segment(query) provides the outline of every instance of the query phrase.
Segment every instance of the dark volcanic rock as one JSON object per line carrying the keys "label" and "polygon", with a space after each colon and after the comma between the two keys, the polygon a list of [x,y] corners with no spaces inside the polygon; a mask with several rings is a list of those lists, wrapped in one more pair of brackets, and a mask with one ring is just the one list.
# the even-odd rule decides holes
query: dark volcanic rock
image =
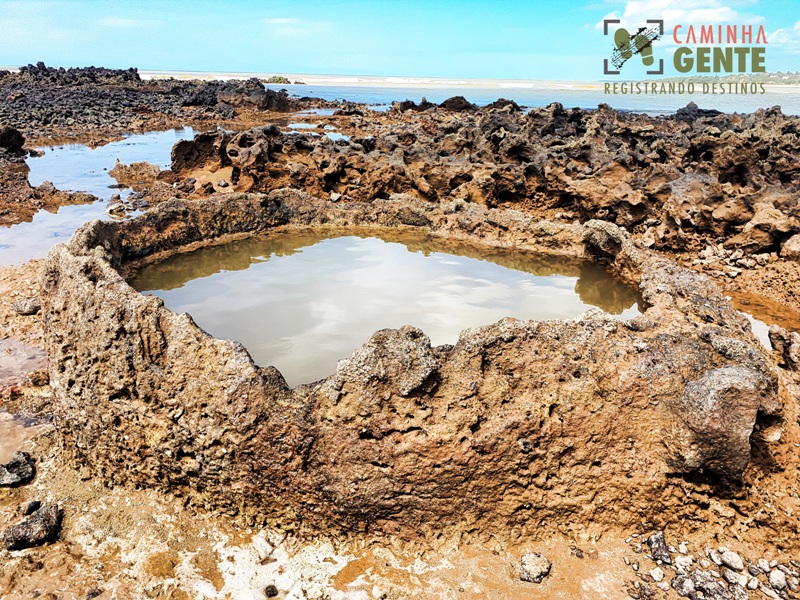
{"label": "dark volcanic rock", "polygon": [[648,544],[650,548],[653,559],[657,561],[660,561],[664,564],[672,564],[671,558],[665,539],[663,531],[659,531],[651,535],[648,539]]}
{"label": "dark volcanic rock", "polygon": [[457,96],[444,100],[439,106],[439,107],[449,111],[456,112],[473,111],[477,110],[478,107],[468,101],[462,96]]}
{"label": "dark volcanic rock", "polygon": [[22,485],[31,481],[35,474],[35,460],[26,452],[22,452],[18,451],[13,454],[12,459],[9,463],[0,466],[0,486],[7,487]]}
{"label": "dark volcanic rock", "polygon": [[45,504],[20,523],[11,527],[4,532],[2,537],[7,550],[12,551],[39,546],[56,541],[60,533],[62,514],[57,504]]}
{"label": "dark volcanic rock", "polygon": [[17,152],[21,150],[24,144],[24,137],[18,130],[11,127],[0,127],[0,148],[13,152]]}

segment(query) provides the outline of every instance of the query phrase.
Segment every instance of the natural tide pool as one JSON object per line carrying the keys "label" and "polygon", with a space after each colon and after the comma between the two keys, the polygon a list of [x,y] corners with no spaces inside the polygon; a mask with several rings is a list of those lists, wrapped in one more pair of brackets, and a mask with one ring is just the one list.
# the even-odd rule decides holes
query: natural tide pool
{"label": "natural tide pool", "polygon": [[216,337],[242,342],[258,365],[277,367],[292,386],[320,379],[334,373],[338,360],[349,357],[375,330],[412,325],[424,330],[434,345],[455,343],[462,329],[493,323],[505,317],[540,320],[573,318],[594,307],[624,319],[640,315],[641,299],[636,289],[617,280],[598,265],[552,259],[518,251],[487,248],[413,233],[335,232],[322,233],[304,230],[278,233],[180,254],[141,270],[128,281],[137,291],[158,295],[173,312],[188,312],[200,327]]}
{"label": "natural tide pool", "polygon": [[129,189],[117,187],[117,181],[108,174],[118,160],[124,164],[145,161],[165,169],[169,167],[172,146],[179,140],[191,138],[196,134],[193,129],[187,127],[172,130],[130,135],[121,140],[96,147],[76,143],[43,148],[43,156],[27,158],[28,180],[33,187],[49,181],[59,190],[91,193],[100,199],[90,204],[61,206],[56,209],[41,210],[34,215],[31,221],[0,228],[0,265],[18,264],[30,259],[44,257],[54,244],[67,241],[78,227],[93,219],[112,219],[106,212],[107,202],[113,194],[127,195]]}

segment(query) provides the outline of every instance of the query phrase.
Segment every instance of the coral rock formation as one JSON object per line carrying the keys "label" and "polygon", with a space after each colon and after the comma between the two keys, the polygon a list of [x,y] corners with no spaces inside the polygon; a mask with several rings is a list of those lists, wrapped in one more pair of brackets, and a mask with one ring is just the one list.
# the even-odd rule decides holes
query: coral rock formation
{"label": "coral rock formation", "polygon": [[[540,222],[519,212],[455,203],[439,206],[400,196],[370,204],[322,202],[297,191],[280,190],[268,195],[233,195],[200,201],[170,201],[129,222],[91,223],[51,251],[45,267],[43,308],[55,423],[64,449],[109,483],[162,487],[193,497],[193,501],[286,523],[390,533],[408,538],[444,530],[485,535],[535,535],[553,522],[568,530],[572,523],[632,525],[646,517],[658,520],[668,502],[671,520],[697,511],[681,485],[708,485],[721,490],[738,484],[749,461],[752,433],[757,425],[780,427],[786,394],[779,375],[739,314],[707,279],[633,244],[627,232],[605,221],[574,225]],[[189,315],[173,315],[158,298],[137,294],[119,272],[183,249],[283,227],[414,227],[441,235],[601,261],[638,286],[649,308],[638,318],[622,322],[596,311],[573,320],[544,322],[508,320],[464,331],[455,345],[432,347],[425,333],[412,327],[378,331],[326,380],[289,389],[275,368],[255,365],[241,344],[212,338],[195,325]]]}

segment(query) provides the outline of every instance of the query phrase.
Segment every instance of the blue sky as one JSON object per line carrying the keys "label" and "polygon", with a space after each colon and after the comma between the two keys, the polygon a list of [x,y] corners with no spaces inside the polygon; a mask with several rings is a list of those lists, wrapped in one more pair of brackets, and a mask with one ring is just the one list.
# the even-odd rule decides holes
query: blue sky
{"label": "blue sky", "polygon": [[[611,54],[610,41],[603,36],[601,24],[604,17],[619,17],[634,26],[646,18],[665,18],[668,28],[675,23],[763,24],[770,38],[765,60],[768,70],[800,70],[800,0],[658,0],[537,2],[509,0],[492,2],[429,0],[395,0],[388,2],[361,0],[228,1],[186,0],[0,0],[0,64],[17,65],[42,60],[57,67],[94,65],[178,70],[480,78],[602,80],[602,58]],[[670,57],[675,48],[668,36],[656,48],[658,56]],[[644,76],[644,67],[636,64],[625,68],[627,77]]]}

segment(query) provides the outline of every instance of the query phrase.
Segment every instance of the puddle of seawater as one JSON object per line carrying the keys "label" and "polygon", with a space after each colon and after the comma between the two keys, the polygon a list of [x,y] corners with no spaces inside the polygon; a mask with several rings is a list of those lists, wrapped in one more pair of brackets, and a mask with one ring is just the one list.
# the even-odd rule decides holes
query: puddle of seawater
{"label": "puddle of seawater", "polygon": [[30,441],[48,426],[32,420],[17,417],[8,413],[8,412],[0,408],[0,464],[4,464],[9,462],[16,451],[31,451]]}
{"label": "puddle of seawater", "polygon": [[188,312],[203,329],[220,338],[235,339],[245,344],[257,364],[277,366],[291,385],[314,381],[334,373],[338,359],[349,357],[375,330],[412,325],[422,328],[434,344],[454,343],[464,328],[494,323],[504,317],[539,320],[576,317],[594,306],[625,319],[640,315],[638,291],[617,281],[599,266],[561,262],[511,250],[486,249],[416,234],[394,233],[377,238],[372,234],[293,232],[279,233],[179,255],[142,270],[129,281],[137,290],[158,295],[173,312]]}
{"label": "puddle of seawater", "polygon": [[[126,191],[108,187],[117,183],[107,172],[114,167],[117,158],[124,164],[145,161],[155,164],[164,169],[170,166],[171,147],[179,140],[194,137],[195,130],[187,128],[133,135],[122,140],[95,148],[80,144],[70,144],[44,149],[45,154],[40,157],[26,159],[30,169],[28,177],[31,185],[36,186],[49,180],[60,190],[87,192],[106,200],[116,193],[127,195]],[[110,219],[105,210],[107,205],[104,201],[90,204],[59,207],[56,212],[38,211],[31,222],[17,224],[7,228],[0,228],[0,265],[18,264],[33,258],[43,257],[54,244],[67,241],[78,227],[94,219]]]}
{"label": "puddle of seawater", "polygon": [[336,109],[328,108],[320,108],[316,109],[311,109],[300,111],[294,114],[298,116],[333,116]]}
{"label": "puddle of seawater", "polygon": [[339,140],[349,141],[351,136],[335,132],[328,131],[324,133],[328,138],[335,142]]}
{"label": "puddle of seawater", "polygon": [[29,372],[46,368],[46,355],[43,350],[20,342],[12,338],[0,339],[0,388],[20,383]]}

